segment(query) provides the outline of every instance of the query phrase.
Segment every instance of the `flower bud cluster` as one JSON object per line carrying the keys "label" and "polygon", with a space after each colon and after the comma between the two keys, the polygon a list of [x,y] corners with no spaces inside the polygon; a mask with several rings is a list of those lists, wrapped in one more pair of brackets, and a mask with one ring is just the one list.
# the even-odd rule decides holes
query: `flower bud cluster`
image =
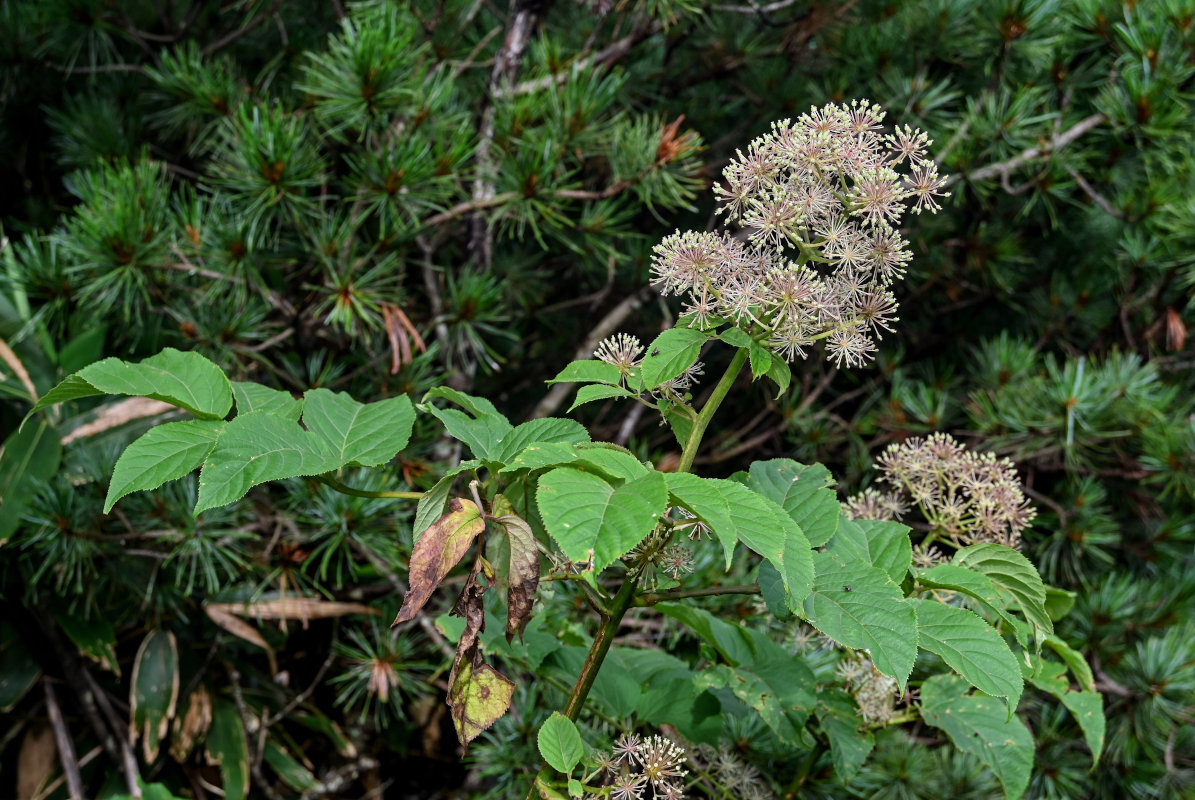
{"label": "flower bud cluster", "polygon": [[878,671],[870,661],[850,655],[839,662],[836,671],[854,697],[861,717],[867,723],[885,723],[894,716],[897,684],[895,679]]}
{"label": "flower bud cluster", "polygon": [[601,765],[608,778],[610,800],[680,800],[685,797],[684,779],[688,772],[683,766],[685,762],[685,751],[665,737],[658,735],[643,738],[633,733],[626,733],[616,740],[610,754],[602,758]]}
{"label": "flower bud cluster", "polygon": [[664,294],[684,295],[687,313],[701,326],[720,317],[761,335],[771,349],[789,361],[802,357],[814,342],[824,340],[830,360],[850,367],[870,360],[883,331],[892,331],[897,305],[889,286],[903,274],[911,257],[907,242],[894,227],[911,204],[914,212],[939,210],[937,198],[946,196],[943,178],[925,149],[932,143],[924,133],[905,127],[882,135],[883,110],[863,100],[847,105],[830,104],[791,120],[773,123],[771,132],[753,141],[724,171],[725,184],[714,189],[721,202],[719,211],[744,228],[745,240],[725,233],[685,232],[666,237],[654,250],[651,282]]}
{"label": "flower bud cluster", "polygon": [[[935,531],[946,536],[956,547],[982,542],[993,542],[1014,547],[1019,544],[1021,532],[1030,525],[1036,513],[1025,498],[1013,464],[1007,459],[998,459],[991,453],[978,453],[968,450],[947,434],[936,433],[924,439],[916,437],[888,448],[877,461],[884,480],[915,503]],[[856,514],[868,507],[884,504],[875,497],[865,496],[852,505]]]}

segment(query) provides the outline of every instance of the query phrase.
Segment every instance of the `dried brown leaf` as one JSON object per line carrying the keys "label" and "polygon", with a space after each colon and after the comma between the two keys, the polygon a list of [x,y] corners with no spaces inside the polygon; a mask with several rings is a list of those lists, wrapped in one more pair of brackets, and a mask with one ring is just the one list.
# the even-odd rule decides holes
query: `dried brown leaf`
{"label": "dried brown leaf", "polygon": [[212,707],[211,698],[204,685],[199,685],[188,697],[187,709],[182,716],[176,716],[174,721],[170,751],[176,761],[185,762],[198,743],[203,740],[211,726],[212,718]]}
{"label": "dried brown leaf", "polygon": [[1178,312],[1174,309],[1167,307],[1165,315],[1166,342],[1168,350],[1175,352],[1182,350],[1187,336],[1187,328]]}
{"label": "dried brown leaf", "polygon": [[484,530],[485,522],[480,510],[471,500],[455,498],[450,502],[448,512],[422,534],[414,546],[410,561],[409,589],[393,625],[411,620],[426,603],[435,589],[463,557],[476,537]]}
{"label": "dried brown leaf", "polygon": [[540,561],[538,548],[531,526],[523,519],[514,513],[501,515],[497,520],[506,530],[509,544],[508,610],[506,628],[506,638],[509,643],[517,631],[522,638],[522,632],[530,616],[539,582]]}
{"label": "dried brown leaf", "polygon": [[26,390],[29,394],[31,402],[36,403],[39,397],[27,371],[20,359],[4,340],[0,337],[0,357],[13,371]]}
{"label": "dried brown leaf", "polygon": [[31,800],[36,797],[52,775],[57,759],[57,749],[51,725],[43,720],[38,720],[30,725],[23,738],[18,755],[16,782],[17,800]]}
{"label": "dried brown leaf", "polygon": [[133,397],[104,406],[94,420],[76,428],[61,439],[63,445],[68,444],[76,440],[92,436],[135,420],[159,415],[176,409],[172,404],[146,397]]}

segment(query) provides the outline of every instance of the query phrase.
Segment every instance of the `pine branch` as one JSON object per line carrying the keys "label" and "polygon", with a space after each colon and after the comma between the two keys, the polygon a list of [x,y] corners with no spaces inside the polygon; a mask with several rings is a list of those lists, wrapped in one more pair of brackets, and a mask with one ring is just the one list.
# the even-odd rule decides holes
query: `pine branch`
{"label": "pine branch", "polygon": [[1047,146],[1027,149],[1016,156],[1003,162],[986,166],[968,173],[954,174],[947,177],[944,186],[948,187],[964,179],[970,182],[983,181],[998,176],[1006,182],[1011,172],[1026,164],[1039,159],[1047,159],[1054,153],[1062,149],[1108,120],[1107,116],[1102,113],[1096,113],[1085,118],[1063,133],[1054,135]]}

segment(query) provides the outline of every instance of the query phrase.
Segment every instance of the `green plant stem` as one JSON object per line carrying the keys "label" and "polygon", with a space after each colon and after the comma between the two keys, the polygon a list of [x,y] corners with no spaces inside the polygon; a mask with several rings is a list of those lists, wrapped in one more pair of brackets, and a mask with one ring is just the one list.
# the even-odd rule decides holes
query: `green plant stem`
{"label": "green plant stem", "polygon": [[[638,576],[636,571],[629,569],[619,590],[609,603],[600,627],[591,646],[563,714],[574,722],[584,705],[602,664],[613,642],[625,614],[635,603],[635,593]],[[699,414],[686,442],[677,469],[678,473],[689,471],[710,421],[730,390],[748,358],[746,349],[738,349],[727,369]],[[546,763],[541,768],[525,799],[532,800],[537,795],[536,784],[549,779],[553,771]]]}
{"label": "green plant stem", "polygon": [[690,470],[704,434],[714,414],[726,396],[748,358],[747,350],[739,348],[729,366],[699,414],[686,442],[677,468],[677,472],[686,472]]}
{"label": "green plant stem", "polygon": [[338,480],[327,476],[315,476],[318,481],[344,494],[357,497],[376,498],[411,499],[419,499],[425,494],[421,492],[375,491],[358,489],[345,485]]}
{"label": "green plant stem", "polygon": [[759,584],[748,584],[719,587],[710,587],[698,589],[669,591],[643,594],[635,601],[634,606],[649,606],[661,602],[677,599],[737,594],[748,595],[754,595],[762,593]]}

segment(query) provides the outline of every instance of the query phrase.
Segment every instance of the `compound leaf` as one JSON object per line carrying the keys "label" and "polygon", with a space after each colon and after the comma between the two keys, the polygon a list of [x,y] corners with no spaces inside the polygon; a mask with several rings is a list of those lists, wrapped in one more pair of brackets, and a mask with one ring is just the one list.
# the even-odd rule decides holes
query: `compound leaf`
{"label": "compound leaf", "polygon": [[108,513],[118,500],[133,492],[154,489],[169,481],[183,477],[202,465],[206,457],[213,449],[228,423],[221,420],[192,420],[194,421],[165,423],[152,428],[127,447],[116,463],[105,500],[104,513]]}
{"label": "compound leaf", "polygon": [[1015,709],[1024,688],[1020,665],[1002,636],[976,614],[966,609],[945,605],[932,600],[910,600],[916,606],[919,647],[937,655],[975,687],[986,694],[1007,698],[1010,711]]}

